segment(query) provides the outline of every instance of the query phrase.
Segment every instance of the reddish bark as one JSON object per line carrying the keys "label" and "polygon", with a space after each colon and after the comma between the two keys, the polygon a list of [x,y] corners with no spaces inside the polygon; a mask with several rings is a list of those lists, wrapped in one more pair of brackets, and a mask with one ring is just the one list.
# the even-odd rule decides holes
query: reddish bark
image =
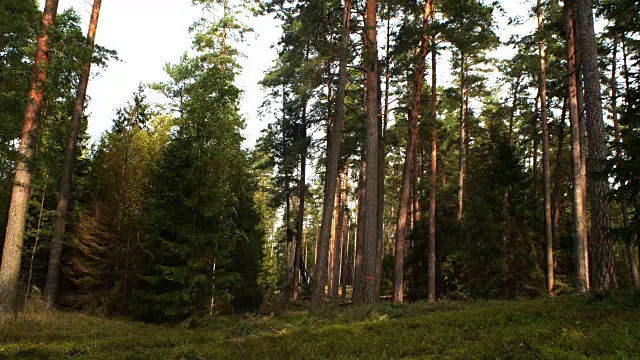
{"label": "reddish bark", "polygon": [[366,194],[364,204],[366,208],[364,223],[364,231],[362,273],[362,300],[366,305],[379,302],[379,292],[377,274],[377,267],[380,260],[378,256],[378,246],[379,245],[377,219],[378,197],[376,196],[378,187],[378,148],[379,144],[378,113],[378,82],[377,33],[376,0],[367,0],[365,8],[364,31],[365,36],[363,62],[367,84],[365,89],[366,95],[366,114],[365,159],[367,164],[366,171]]}
{"label": "reddish bark", "polygon": [[585,165],[582,156],[582,134],[579,118],[578,89],[573,10],[572,1],[566,1],[565,6],[568,59],[569,89],[569,114],[571,131],[573,183],[573,216],[574,260],[576,269],[575,280],[577,293],[586,293],[589,289],[588,252],[587,243],[586,212],[585,201],[586,183],[583,171]]}
{"label": "reddish bark", "polygon": [[35,150],[37,134],[38,118],[43,102],[44,91],[51,44],[50,28],[55,23],[58,5],[58,0],[46,0],[40,32],[36,45],[36,51],[21,138],[8,216],[0,274],[0,309],[16,310],[17,285],[20,271],[24,233],[32,175],[30,166]]}

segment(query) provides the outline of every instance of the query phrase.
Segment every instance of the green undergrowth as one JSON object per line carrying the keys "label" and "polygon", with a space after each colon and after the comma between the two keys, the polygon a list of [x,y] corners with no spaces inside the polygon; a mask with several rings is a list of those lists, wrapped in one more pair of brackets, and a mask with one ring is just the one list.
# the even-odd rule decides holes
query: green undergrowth
{"label": "green undergrowth", "polygon": [[0,359],[310,359],[586,359],[640,359],[640,295],[569,296],[507,302],[487,301],[466,303],[442,302],[432,305],[421,303],[401,305],[384,304],[374,307],[331,307],[317,315],[309,315],[305,310],[293,310],[277,316],[248,315],[218,318],[205,322],[189,322],[176,326],[151,325],[120,319],[109,319],[68,312],[31,313],[24,320],[0,322]]}

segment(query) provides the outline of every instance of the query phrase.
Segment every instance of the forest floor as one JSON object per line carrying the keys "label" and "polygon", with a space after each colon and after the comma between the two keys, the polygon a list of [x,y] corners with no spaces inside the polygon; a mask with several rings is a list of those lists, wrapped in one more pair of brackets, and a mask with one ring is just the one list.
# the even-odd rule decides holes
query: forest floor
{"label": "forest floor", "polygon": [[110,319],[69,312],[31,314],[17,322],[0,322],[0,359],[256,359],[389,359],[393,358],[432,359],[640,359],[640,294],[631,295],[567,296],[508,302],[489,301],[461,303],[444,301],[433,305],[418,303],[396,306],[386,303],[375,307],[332,307],[317,316],[309,316],[306,311],[293,311],[276,316],[245,315],[234,317],[221,317],[197,326],[158,326],[118,319]]}

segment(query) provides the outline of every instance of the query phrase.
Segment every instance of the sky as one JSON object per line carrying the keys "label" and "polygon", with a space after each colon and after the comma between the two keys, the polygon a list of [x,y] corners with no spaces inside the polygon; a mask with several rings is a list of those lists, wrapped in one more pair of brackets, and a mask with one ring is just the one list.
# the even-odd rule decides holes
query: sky
{"label": "sky", "polygon": [[[94,141],[110,127],[116,108],[125,105],[140,83],[144,84],[166,80],[164,64],[178,62],[181,55],[191,47],[191,35],[188,30],[189,26],[201,16],[199,8],[192,5],[191,0],[105,0],[102,4],[96,39],[97,44],[116,51],[121,61],[111,61],[106,69],[93,68],[88,90],[90,100],[87,110],[89,118],[88,132]],[[243,91],[240,108],[247,125],[244,131],[245,140],[244,147],[252,148],[268,120],[260,120],[258,110],[266,94],[258,83],[277,56],[276,50],[271,47],[279,38],[281,33],[279,22],[267,16],[249,18],[247,22],[255,31],[246,37],[244,44],[235,44],[244,55],[239,60],[242,70],[235,83]],[[87,30],[92,0],[60,0],[59,11],[72,7],[77,11],[83,20],[83,30]],[[503,0],[502,4],[508,16],[527,15],[536,0]],[[498,17],[499,34],[505,40],[513,33],[533,30],[536,24],[533,18],[517,29],[507,26],[507,17]],[[491,55],[504,59],[514,53],[503,46]],[[444,71],[443,82],[451,81],[448,71]],[[383,40],[382,30],[379,34],[379,43]],[[154,101],[158,98],[148,97]]]}
{"label": "sky", "polygon": [[[115,109],[126,104],[140,83],[144,84],[166,80],[164,69],[165,64],[178,62],[183,53],[191,48],[191,35],[188,30],[189,26],[202,15],[198,8],[192,5],[191,0],[103,0],[96,37],[96,43],[109,49],[116,50],[121,61],[111,61],[106,69],[92,67],[92,77],[88,86],[88,95],[91,99],[88,105],[87,112],[89,119],[88,132],[95,141],[104,131],[109,129],[115,113]],[[246,147],[252,147],[265,124],[258,119],[257,113],[264,97],[264,93],[258,83],[277,55],[270,45],[277,41],[281,33],[278,21],[265,16],[258,18],[249,18],[248,25],[254,29],[254,33],[247,36],[245,43],[237,46],[244,56],[238,60],[243,69],[241,74],[237,77],[236,85],[244,91],[241,101],[241,112],[247,120],[247,126],[244,132]],[[59,0],[59,11],[73,7],[82,18],[83,32],[87,30],[92,4],[92,0]],[[149,96],[153,100],[157,100],[153,96]]]}

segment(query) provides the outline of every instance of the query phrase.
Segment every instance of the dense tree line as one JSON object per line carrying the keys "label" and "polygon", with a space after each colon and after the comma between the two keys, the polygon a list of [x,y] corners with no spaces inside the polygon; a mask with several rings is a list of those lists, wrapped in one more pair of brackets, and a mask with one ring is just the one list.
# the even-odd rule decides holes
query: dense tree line
{"label": "dense tree line", "polygon": [[[282,228],[271,241],[282,245],[279,262],[289,264],[284,271],[300,276],[295,264],[302,253],[313,278],[312,308],[321,308],[327,299],[352,298],[353,302],[372,303],[387,295],[396,301],[444,298],[513,298],[638,286],[637,265],[637,232],[633,224],[637,193],[631,165],[634,126],[621,120],[634,109],[634,77],[637,58],[638,5],[632,2],[531,2],[529,17],[538,22],[534,32],[505,39],[497,25],[499,16],[505,16],[499,2],[463,0],[426,1],[420,2],[268,2],[263,9],[284,21],[278,61],[262,82],[273,93],[264,106],[276,113],[277,122],[267,130],[256,148],[270,158],[271,172],[285,172],[290,185],[275,187],[287,194]],[[293,183],[306,183],[304,159],[314,159],[318,175],[312,178],[310,192],[295,192]],[[500,61],[491,52],[501,46],[515,49],[513,57]],[[297,285],[289,276],[280,278],[282,289]],[[451,74],[444,76],[437,66],[447,60]],[[603,34],[594,32],[594,19],[605,25]],[[511,17],[513,27],[528,20]],[[306,244],[292,242],[306,233]],[[300,247],[316,251],[312,255],[296,250]],[[297,120],[314,113],[313,122]],[[306,225],[296,230],[293,223]]]}
{"label": "dense tree line", "polygon": [[[0,273],[0,307],[16,311],[42,291],[47,306],[60,305],[153,321],[176,321],[309,299],[312,311],[328,303],[372,304],[388,297],[398,304],[404,301],[477,298],[504,299],[640,287],[638,271],[640,168],[639,102],[640,94],[640,9],[635,1],[530,1],[529,19],[509,18],[511,26],[536,19],[533,33],[505,37],[496,19],[507,16],[498,2],[475,0],[374,1],[264,1],[256,9],[243,2],[195,0],[210,15],[192,25],[194,48],[177,63],[166,65],[167,81],[142,85],[116,113],[111,129],[90,145],[83,112],[91,64],[103,67],[117,54],[93,43],[101,1],[95,0],[89,35],[83,37],[73,10],[57,14],[57,1],[48,0],[42,14],[33,1],[7,1],[0,4],[0,195],[3,256]],[[233,84],[239,69],[234,41],[249,30],[239,18],[251,12],[279,19],[283,32],[276,46],[278,58],[260,83],[268,92],[262,111],[272,119],[253,150],[242,149],[244,120],[239,111],[240,90]],[[512,48],[511,58],[496,59],[494,50]],[[150,91],[165,96],[160,105],[146,100]]]}
{"label": "dense tree line", "polygon": [[[2,127],[2,188],[4,253],[2,265],[2,306],[6,309],[20,309],[43,291],[46,306],[57,305],[130,316],[149,321],[178,320],[260,305],[261,289],[258,285],[266,229],[258,202],[258,184],[250,153],[242,149],[243,120],[238,109],[240,91],[233,83],[239,69],[235,61],[237,54],[226,37],[243,30],[229,8],[203,0],[198,6],[226,12],[222,17],[204,18],[194,25],[194,55],[185,55],[179,63],[166,66],[169,81],[141,86],[129,102],[117,110],[112,127],[91,145],[86,134],[86,117],[82,116],[90,69],[86,59],[104,67],[116,52],[93,45],[101,0],[96,0],[88,37],[81,35],[78,16],[72,10],[56,15],[57,1],[46,2],[42,26],[38,26],[39,13],[35,2],[2,2],[2,19],[11,19],[2,31],[3,118]],[[23,235],[11,236],[15,212],[5,210],[18,201],[10,189],[13,182],[28,199]],[[25,132],[30,138],[33,153],[25,154],[20,146],[20,119],[32,104],[42,107],[28,120],[38,125]],[[146,99],[151,90],[165,96],[167,104],[153,104]],[[34,72],[29,100],[25,102],[29,88],[29,63],[47,76]],[[30,184],[13,177],[13,173],[28,173],[33,179]],[[35,63],[32,54],[38,48]]]}

